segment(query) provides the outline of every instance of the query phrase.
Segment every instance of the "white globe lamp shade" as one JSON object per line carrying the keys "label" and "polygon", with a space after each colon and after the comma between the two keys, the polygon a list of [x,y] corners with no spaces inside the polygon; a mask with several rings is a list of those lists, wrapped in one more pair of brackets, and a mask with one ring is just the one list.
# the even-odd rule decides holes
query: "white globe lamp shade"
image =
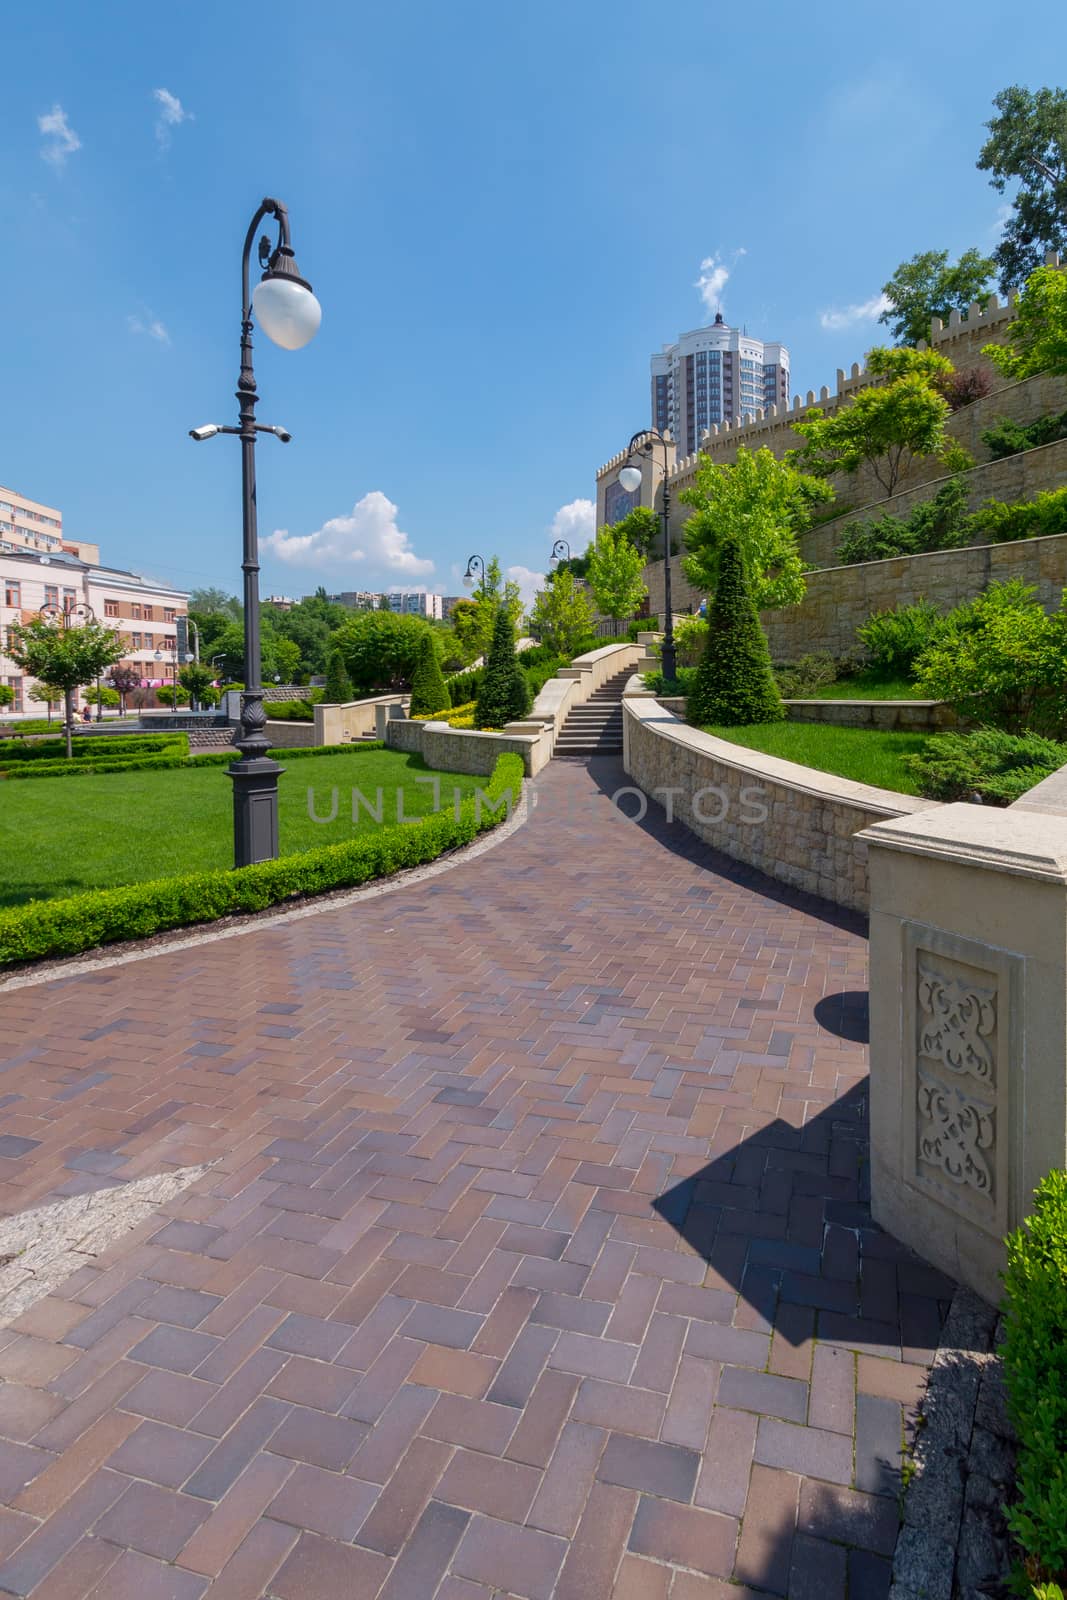
{"label": "white globe lamp shade", "polygon": [[620,471],[618,480],[625,492],[632,493],[640,489],[642,482],[642,474],[640,468],[633,466],[626,466]]}
{"label": "white globe lamp shade", "polygon": [[462,581],[464,586],[469,589],[473,588],[474,582],[474,576],[469,572],[464,574]]}
{"label": "white globe lamp shade", "polygon": [[318,331],[322,315],[320,304],[309,287],[287,276],[271,275],[256,284],[252,297],[254,313],[261,328],[274,343],[287,350],[298,350],[308,344]]}

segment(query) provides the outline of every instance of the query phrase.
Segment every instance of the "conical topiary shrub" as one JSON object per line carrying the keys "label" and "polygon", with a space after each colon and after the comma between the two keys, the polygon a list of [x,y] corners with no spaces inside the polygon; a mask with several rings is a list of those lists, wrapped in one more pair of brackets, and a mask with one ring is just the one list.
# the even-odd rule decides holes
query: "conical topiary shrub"
{"label": "conical topiary shrub", "polygon": [[411,717],[431,715],[450,707],[450,698],[441,670],[434,639],[431,632],[427,631],[420,645],[412,682],[412,689],[409,713]]}
{"label": "conical topiary shrub", "polygon": [[513,626],[506,606],[501,604],[497,610],[492,641],[479,690],[475,713],[475,725],[479,727],[500,728],[510,721],[525,718],[532,702],[530,685],[515,655]]}
{"label": "conical topiary shrub", "polygon": [[351,702],[354,697],[351,684],[340,648],[335,645],[328,649],[326,668],[326,679],[323,696],[324,704],[343,704]]}
{"label": "conical topiary shrub", "polygon": [[720,557],[716,590],[708,611],[708,631],[703,657],[697,669],[694,687],[688,698],[687,714],[690,724],[734,726],[785,720],[785,710],[772,671],[768,647],[747,582],[739,544],[733,537],[724,544]]}

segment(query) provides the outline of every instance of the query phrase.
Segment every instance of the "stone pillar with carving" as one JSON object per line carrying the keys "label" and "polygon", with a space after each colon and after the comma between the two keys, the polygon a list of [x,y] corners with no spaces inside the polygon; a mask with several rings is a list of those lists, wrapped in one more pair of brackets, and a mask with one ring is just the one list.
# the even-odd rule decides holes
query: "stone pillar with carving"
{"label": "stone pillar with carving", "polygon": [[859,835],[868,845],[871,892],[871,1086],[872,1204],[876,1221],[918,1253],[992,1302],[999,1300],[1004,1235],[1027,1215],[1034,1187],[1051,1167],[1067,1165],[1067,816],[962,805],[941,806],[876,824]]}

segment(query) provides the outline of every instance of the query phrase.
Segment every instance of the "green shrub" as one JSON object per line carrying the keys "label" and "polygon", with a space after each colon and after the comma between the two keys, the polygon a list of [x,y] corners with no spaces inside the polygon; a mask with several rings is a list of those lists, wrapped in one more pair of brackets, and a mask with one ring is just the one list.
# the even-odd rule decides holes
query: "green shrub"
{"label": "green shrub", "polygon": [[914,679],[923,696],[949,701],[963,718],[1014,733],[1037,732],[1057,738],[1067,727],[1067,610],[1048,616],[1035,598],[1035,588],[1013,580],[994,584],[972,601],[956,608],[944,618],[915,666]]}
{"label": "green shrub", "polygon": [[352,702],[354,695],[341,650],[335,645],[331,645],[328,649],[326,661],[326,682],[322,697],[329,704],[344,704]]}
{"label": "green shrub", "polygon": [[844,565],[961,546],[973,542],[977,536],[971,525],[967,510],[968,492],[963,478],[956,476],[951,478],[928,500],[922,502],[905,518],[884,513],[876,518],[852,524],[847,528],[837,553],[837,560]]}
{"label": "green shrub", "polygon": [[[169,686],[160,686],[155,691],[157,700],[160,705],[171,707],[174,701],[174,689]],[[188,691],[179,685],[177,690],[178,702],[179,707],[188,706],[190,697]]]}
{"label": "green shrub", "polygon": [[466,704],[476,699],[484,671],[482,666],[452,676],[446,681],[452,707]]}
{"label": "green shrub", "polygon": [[306,699],[287,701],[270,701],[264,703],[267,716],[270,721],[287,721],[314,722],[314,712],[312,703]]}
{"label": "green shrub", "polygon": [[658,632],[659,622],[658,617],[650,616],[645,618],[638,618],[631,621],[627,627],[626,637],[629,642],[636,643],[641,632]]}
{"label": "green shrub", "polygon": [[[102,774],[149,770],[162,770],[219,765],[228,766],[238,759],[239,752],[232,748],[224,751],[208,751],[189,755],[164,753],[141,756],[133,755],[122,760],[75,763],[64,759],[4,766],[3,754],[0,750],[0,780],[97,776]],[[330,746],[276,747],[269,753],[287,763],[300,758],[349,754],[356,748],[361,752],[386,748],[382,741],[360,740],[356,747],[352,743]]]}
{"label": "green shrub", "polygon": [[976,796],[985,803],[1006,806],[1067,762],[1067,745],[1032,734],[1012,735],[989,727],[969,733],[948,732],[929,736],[918,755],[903,757],[917,778],[922,795],[945,802],[970,800]]}
{"label": "green shrub", "polygon": [[1005,1340],[1002,1351],[1009,1403],[1019,1442],[1016,1472],[1018,1497],[1007,1513],[1008,1525],[1026,1555],[1027,1575],[1032,1581],[1050,1580],[1061,1584],[1067,1577],[1067,1172],[1052,1171],[1035,1190],[1033,1212],[1025,1225],[1008,1236],[1005,1281]]}
{"label": "green shrub", "polygon": [[550,656],[534,666],[527,666],[523,656],[519,657],[520,664],[529,684],[532,702],[545,684],[557,675],[561,667],[568,665],[567,658],[558,655]]}
{"label": "green shrub", "polygon": [[797,662],[785,664],[774,668],[780,694],[786,698],[803,698],[809,696],[814,690],[834,683],[838,677],[838,664],[832,655],[817,652],[804,655]]}
{"label": "green shrub", "polygon": [[741,549],[735,537],[724,539],[719,550],[717,586],[709,608],[705,648],[687,704],[688,721],[697,725],[735,726],[784,720],[785,713],[771,667],[768,646],[746,579]]}
{"label": "green shrub", "polygon": [[[161,753],[188,754],[188,739],[186,734],[178,732],[170,735],[99,735],[75,737],[71,761],[84,762],[124,759],[129,756]],[[5,765],[17,761],[52,761],[61,758],[65,761],[65,742],[61,739],[47,739],[26,743],[20,740],[8,740],[0,750],[0,764]]]}
{"label": "green shrub", "polygon": [[1049,414],[1023,426],[1003,417],[992,427],[981,434],[981,438],[994,460],[1002,459],[1029,449],[1046,445],[1067,437],[1067,411],[1059,414]]}
{"label": "green shrub", "polygon": [[869,670],[875,675],[887,678],[910,677],[919,658],[937,637],[946,620],[932,604],[923,599],[914,604],[875,613],[857,631],[857,637],[870,656]]}
{"label": "green shrub", "polygon": [[1056,490],[1039,493],[1034,499],[1010,504],[989,498],[974,514],[971,521],[977,534],[993,542],[1000,542],[1067,533],[1067,486]]}
{"label": "green shrub", "polygon": [[[147,937],[162,930],[211,921],[227,915],[257,911],[294,897],[350,887],[404,868],[418,866],[470,841],[505,818],[503,814],[479,805],[477,796],[462,801],[458,813],[451,807],[409,824],[381,828],[343,843],[231,871],[219,870],[184,875],[0,910],[0,965],[74,954],[108,943]],[[524,778],[521,757],[500,755],[484,792],[492,805],[517,801]]]}
{"label": "green shrub", "polygon": [[475,721],[477,727],[501,728],[511,721],[524,718],[531,707],[533,698],[529,683],[515,654],[513,625],[507,607],[502,605],[497,609],[492,642],[477,697]]}
{"label": "green shrub", "polygon": [[414,716],[424,716],[438,712],[450,706],[450,697],[441,670],[434,633],[427,631],[419,646],[416,664],[413,676],[409,715]]}
{"label": "green shrub", "polygon": [[677,676],[672,680],[667,680],[660,670],[646,672],[643,676],[644,685],[656,694],[667,697],[686,696],[692,693],[698,671],[697,667],[683,667],[677,669]]}

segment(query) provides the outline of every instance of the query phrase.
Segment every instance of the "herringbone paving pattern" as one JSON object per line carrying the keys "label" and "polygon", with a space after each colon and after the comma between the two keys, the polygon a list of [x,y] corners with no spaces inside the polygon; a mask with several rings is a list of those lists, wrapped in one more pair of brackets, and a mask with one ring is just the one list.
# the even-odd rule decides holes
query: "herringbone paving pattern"
{"label": "herringbone paving pattern", "polygon": [[602,792],[626,781],[617,768],[554,763],[538,781],[535,818],[499,848],[434,880],[361,905],[0,997],[0,1178],[4,1210],[206,1160],[208,1175],[0,1335],[0,1592],[44,1600],[253,1600],[492,1600],[738,1600],[757,1594],[872,1600],[885,1596],[897,1522],[898,1459],[908,1410],[919,1395],[951,1286],[872,1226],[864,1196],[864,940],[856,925],[719,860],[677,826],[624,821]]}

